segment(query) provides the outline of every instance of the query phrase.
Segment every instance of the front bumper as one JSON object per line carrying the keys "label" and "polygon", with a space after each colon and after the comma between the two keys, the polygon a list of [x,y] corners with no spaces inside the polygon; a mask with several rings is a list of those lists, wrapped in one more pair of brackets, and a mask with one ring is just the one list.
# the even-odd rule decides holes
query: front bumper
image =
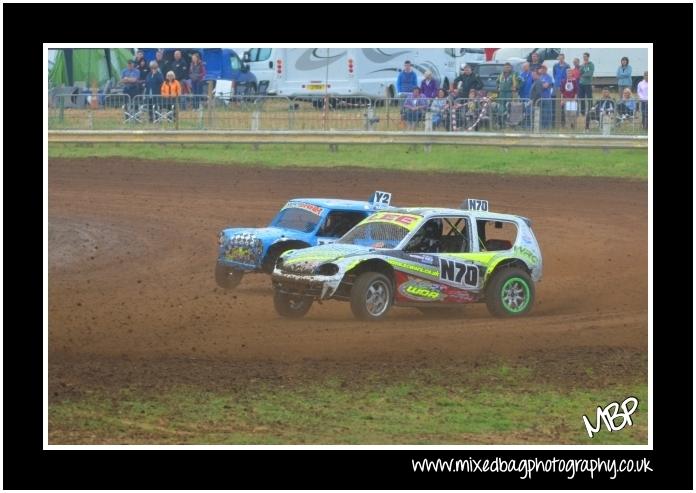
{"label": "front bumper", "polygon": [[252,264],[238,261],[229,259],[224,257],[218,257],[218,263],[226,266],[232,268],[244,271],[246,272],[259,270],[259,266]]}
{"label": "front bumper", "polygon": [[312,276],[283,273],[277,269],[273,272],[272,279],[273,288],[284,293],[307,296],[310,296],[320,300],[329,299],[334,295],[341,281],[341,275],[331,276],[324,276],[316,275]]}

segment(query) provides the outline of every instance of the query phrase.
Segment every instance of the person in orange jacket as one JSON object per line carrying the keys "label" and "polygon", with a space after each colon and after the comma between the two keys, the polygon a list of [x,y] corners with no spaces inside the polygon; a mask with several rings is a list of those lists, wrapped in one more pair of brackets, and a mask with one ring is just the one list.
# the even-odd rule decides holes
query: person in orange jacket
{"label": "person in orange jacket", "polygon": [[180,82],[176,79],[173,70],[166,73],[166,78],[161,87],[161,95],[163,99],[164,106],[172,108],[174,112],[174,118],[177,119],[176,104],[177,99],[181,94],[182,90]]}

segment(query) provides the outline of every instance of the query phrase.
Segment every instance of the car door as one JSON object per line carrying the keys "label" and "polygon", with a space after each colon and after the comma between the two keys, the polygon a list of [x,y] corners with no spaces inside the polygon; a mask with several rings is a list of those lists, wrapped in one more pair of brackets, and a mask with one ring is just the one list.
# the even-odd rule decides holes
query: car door
{"label": "car door", "polygon": [[441,295],[437,300],[444,302],[464,302],[472,299],[467,292],[479,289],[481,284],[480,270],[475,260],[474,235],[471,217],[466,214],[435,217],[428,219],[414,235],[403,250],[411,258],[421,258],[433,267],[431,278],[435,277],[437,282],[445,286],[440,286]]}

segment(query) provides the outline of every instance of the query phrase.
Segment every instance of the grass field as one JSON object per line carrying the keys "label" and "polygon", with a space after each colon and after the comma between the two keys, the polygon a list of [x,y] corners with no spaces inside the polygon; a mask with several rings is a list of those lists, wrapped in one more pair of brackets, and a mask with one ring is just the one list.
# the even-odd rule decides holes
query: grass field
{"label": "grass field", "polygon": [[568,149],[499,148],[466,146],[432,146],[431,152],[425,152],[422,146],[394,145],[338,146],[338,152],[331,152],[326,145],[287,145],[273,144],[254,146],[247,144],[212,145],[86,144],[49,144],[49,158],[82,158],[116,156],[141,159],[164,160],[186,163],[211,163],[223,165],[258,165],[274,167],[296,166],[311,167],[351,166],[367,168],[452,172],[495,173],[517,175],[580,176],[622,177],[646,181],[648,174],[648,150],[630,150]]}
{"label": "grass field", "polygon": [[[156,392],[128,388],[115,392],[94,392],[52,404],[49,409],[49,439],[51,443],[258,444],[484,444],[488,443],[529,444],[645,444],[647,440],[647,385],[638,381],[617,383],[599,388],[542,383],[535,369],[495,364],[454,378],[446,371],[420,370],[396,380],[376,375],[356,381],[329,376],[319,381],[283,385],[260,382],[225,391],[215,391],[183,386]],[[590,440],[581,419],[584,414],[595,424],[595,408],[616,401],[621,402],[630,395],[639,398],[638,410],[633,416],[633,425],[618,432],[601,431]],[[593,369],[587,369],[587,375],[592,386]]]}

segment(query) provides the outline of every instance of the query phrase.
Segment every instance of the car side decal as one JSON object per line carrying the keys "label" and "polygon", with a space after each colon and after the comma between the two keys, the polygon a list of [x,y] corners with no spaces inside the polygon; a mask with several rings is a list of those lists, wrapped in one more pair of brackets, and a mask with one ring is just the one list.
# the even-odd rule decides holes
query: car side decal
{"label": "car side decal", "polygon": [[443,280],[452,282],[466,286],[475,287],[478,285],[479,274],[479,270],[476,265],[440,258],[440,278]]}

